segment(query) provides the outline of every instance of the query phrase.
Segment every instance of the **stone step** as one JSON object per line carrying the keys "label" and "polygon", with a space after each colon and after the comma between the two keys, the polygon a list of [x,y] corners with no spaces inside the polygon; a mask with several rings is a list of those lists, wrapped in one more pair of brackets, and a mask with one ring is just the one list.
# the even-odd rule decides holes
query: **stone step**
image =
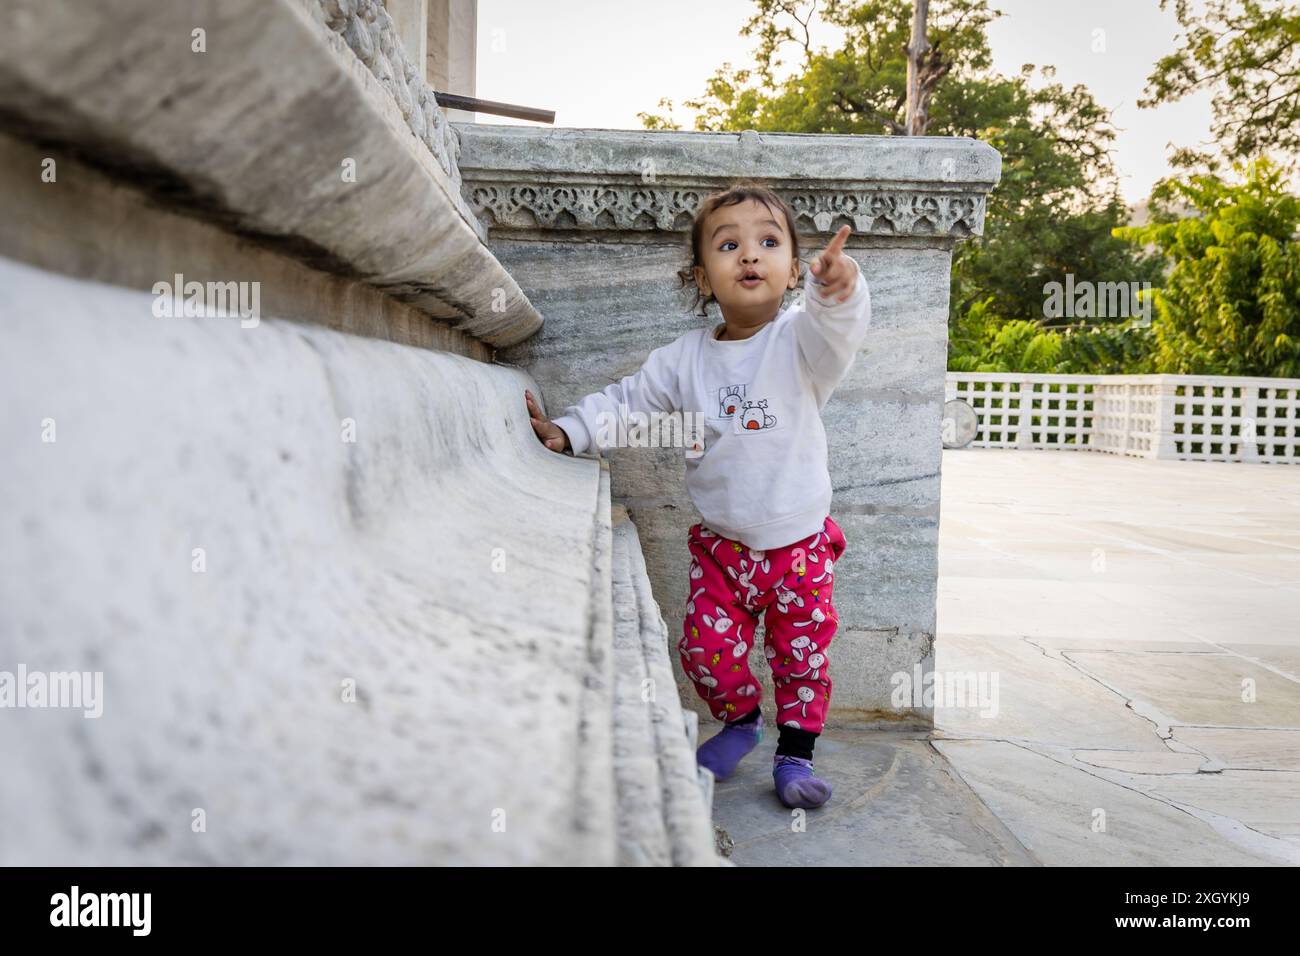
{"label": "stone step", "polygon": [[[151,293],[69,278],[0,257],[0,492],[9,547],[0,548],[0,665],[102,674],[102,716],[87,721],[78,710],[8,709],[0,720],[0,865],[114,866],[175,865],[615,865],[618,799],[613,768],[612,536],[606,471],[543,449],[529,423],[521,394],[538,384],[519,370],[263,316],[255,329],[216,317],[156,318]],[[40,441],[44,418],[57,419],[57,442]],[[196,808],[208,815],[205,833],[189,829]]]}
{"label": "stone step", "polygon": [[627,535],[615,529],[613,553],[613,647],[614,669],[613,712],[613,761],[618,804],[618,858],[620,865],[671,865],[671,848],[666,826],[656,735],[645,697],[654,684],[648,674],[641,631],[641,616],[628,550]]}
{"label": "stone step", "polygon": [[614,543],[615,691],[615,764],[619,795],[619,861],[630,864],[717,865],[724,862],[715,852],[711,817],[712,777],[705,770],[703,781],[694,757],[698,720],[681,706],[669,656],[667,628],[652,593],[637,531],[622,505],[610,509]]}

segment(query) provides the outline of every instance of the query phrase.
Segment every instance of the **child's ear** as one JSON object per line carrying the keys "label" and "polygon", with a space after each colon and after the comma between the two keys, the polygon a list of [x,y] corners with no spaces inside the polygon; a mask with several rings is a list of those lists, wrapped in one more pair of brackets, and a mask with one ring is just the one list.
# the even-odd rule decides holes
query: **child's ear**
{"label": "child's ear", "polygon": [[793,260],[791,270],[791,276],[786,287],[792,289],[796,288],[801,271],[802,262],[797,258]]}
{"label": "child's ear", "polygon": [[706,273],[703,267],[698,265],[693,267],[693,272],[696,283],[702,293],[706,296],[711,294]]}

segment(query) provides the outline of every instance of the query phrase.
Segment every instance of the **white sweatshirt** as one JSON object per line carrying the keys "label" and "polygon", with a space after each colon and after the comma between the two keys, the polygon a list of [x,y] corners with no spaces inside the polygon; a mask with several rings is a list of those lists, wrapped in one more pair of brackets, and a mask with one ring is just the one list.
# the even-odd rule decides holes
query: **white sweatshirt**
{"label": "white sweatshirt", "polygon": [[[707,528],[759,551],[793,544],[820,531],[829,512],[832,490],[827,464],[827,443],[820,412],[851,366],[871,321],[869,286],[853,258],[858,273],[852,295],[842,303],[822,300],[817,284],[808,283],[805,310],[791,305],[756,333],[743,340],[716,340],[721,327],[693,330],[650,353],[640,370],[572,405],[554,423],[566,431],[574,454],[614,447],[630,413],[697,412],[699,416],[683,416],[703,424],[703,453],[685,450],[686,487]],[[666,429],[660,428],[655,438],[663,445]]]}

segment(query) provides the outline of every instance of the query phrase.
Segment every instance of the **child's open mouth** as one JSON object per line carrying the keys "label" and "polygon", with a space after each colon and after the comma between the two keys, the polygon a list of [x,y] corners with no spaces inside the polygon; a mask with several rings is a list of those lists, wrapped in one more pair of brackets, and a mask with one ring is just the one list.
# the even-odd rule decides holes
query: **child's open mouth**
{"label": "child's open mouth", "polygon": [[740,279],[740,284],[748,288],[752,288],[763,284],[763,278],[754,273],[749,273]]}

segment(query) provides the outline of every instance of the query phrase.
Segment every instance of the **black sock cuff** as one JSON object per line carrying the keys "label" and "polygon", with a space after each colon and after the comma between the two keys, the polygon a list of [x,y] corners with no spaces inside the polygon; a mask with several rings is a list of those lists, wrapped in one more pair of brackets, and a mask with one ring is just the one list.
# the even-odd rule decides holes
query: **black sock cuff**
{"label": "black sock cuff", "polygon": [[782,725],[779,729],[779,737],[776,755],[789,755],[811,760],[815,741],[820,734]]}

